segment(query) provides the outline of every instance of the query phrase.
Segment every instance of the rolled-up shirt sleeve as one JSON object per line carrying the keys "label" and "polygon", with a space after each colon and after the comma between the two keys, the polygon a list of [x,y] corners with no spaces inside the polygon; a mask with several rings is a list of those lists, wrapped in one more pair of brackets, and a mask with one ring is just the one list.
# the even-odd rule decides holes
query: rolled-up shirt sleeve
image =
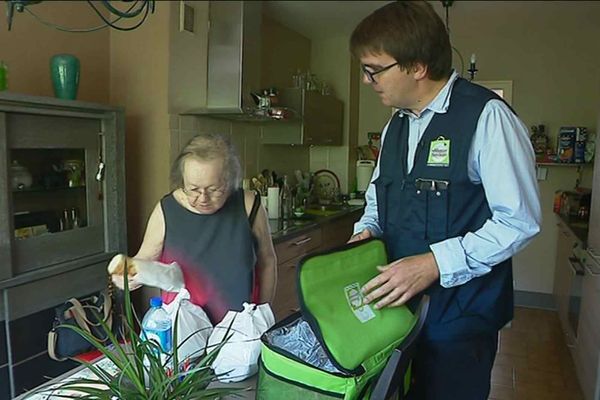
{"label": "rolled-up shirt sleeve", "polygon": [[491,100],[485,107],[479,119],[469,156],[469,177],[473,183],[482,183],[492,215],[480,229],[460,237],[455,237],[430,245],[437,262],[440,273],[440,284],[445,287],[461,285],[476,277],[486,274],[496,265],[509,258],[525,247],[540,230],[541,224],[541,209],[535,171],[535,158],[526,127],[501,100]]}
{"label": "rolled-up shirt sleeve", "polygon": [[[365,194],[366,203],[363,215],[359,221],[355,223],[353,233],[356,234],[368,229],[374,237],[382,236],[382,230],[379,225],[375,185],[370,183]],[[379,175],[378,167],[376,166],[373,173],[372,181],[376,179]]]}
{"label": "rolled-up shirt sleeve", "polygon": [[[377,163],[373,171],[373,175],[365,193],[365,199],[366,203],[363,215],[359,221],[354,224],[353,234],[357,234],[367,229],[371,232],[372,236],[378,237],[382,236],[383,232],[379,224],[376,191],[375,186],[373,183],[379,176],[380,171],[379,166],[380,152]],[[381,139],[382,146],[383,145],[390,122],[388,121],[382,132]]]}

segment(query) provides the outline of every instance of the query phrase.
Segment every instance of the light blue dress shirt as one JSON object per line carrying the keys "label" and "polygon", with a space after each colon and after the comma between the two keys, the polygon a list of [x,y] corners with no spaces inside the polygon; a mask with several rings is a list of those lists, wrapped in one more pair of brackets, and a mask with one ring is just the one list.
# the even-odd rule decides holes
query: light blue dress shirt
{"label": "light blue dress shirt", "polygon": [[[541,214],[539,194],[535,171],[535,156],[529,139],[527,127],[501,100],[491,100],[485,106],[480,116],[469,153],[468,175],[471,182],[483,185],[488,204],[492,214],[480,229],[460,237],[454,237],[429,245],[438,264],[441,286],[448,287],[461,285],[476,277],[488,273],[492,267],[509,258],[526,246],[541,229]],[[412,170],[416,148],[424,132],[435,114],[447,112],[451,99],[451,89],[458,76],[454,71],[448,82],[433,100],[418,116],[405,109],[395,118],[409,118],[409,130],[407,172]],[[364,214],[354,227],[354,234],[369,229],[374,236],[382,236],[382,230],[378,223],[377,201],[375,186],[371,182],[365,194],[366,202]],[[381,142],[384,147],[386,134],[389,126],[389,121],[383,130]],[[372,182],[379,176],[379,165],[374,168]]]}

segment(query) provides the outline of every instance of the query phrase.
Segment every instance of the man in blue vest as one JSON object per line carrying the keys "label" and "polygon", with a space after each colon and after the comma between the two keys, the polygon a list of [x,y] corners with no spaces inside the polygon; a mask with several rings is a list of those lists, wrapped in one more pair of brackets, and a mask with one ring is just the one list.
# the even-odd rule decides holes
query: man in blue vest
{"label": "man in blue vest", "polygon": [[535,174],[535,159],[526,127],[511,108],[493,92],[459,77],[452,69],[452,50],[444,23],[427,2],[397,2],[386,5],[365,18],[354,30],[350,43],[352,54],[361,61],[364,82],[375,90],[384,105],[398,109],[384,128],[379,159],[366,195],[365,213],[355,227],[351,241],[380,236],[385,242],[392,262],[380,268],[380,274],[364,286],[365,302],[372,302],[376,308],[415,304],[423,293],[431,296],[430,310],[422,333],[414,363],[411,399],[486,400],[490,390],[490,376],[496,353],[498,332],[513,316],[513,294],[511,257],[525,246],[540,231],[541,217],[539,194]]}

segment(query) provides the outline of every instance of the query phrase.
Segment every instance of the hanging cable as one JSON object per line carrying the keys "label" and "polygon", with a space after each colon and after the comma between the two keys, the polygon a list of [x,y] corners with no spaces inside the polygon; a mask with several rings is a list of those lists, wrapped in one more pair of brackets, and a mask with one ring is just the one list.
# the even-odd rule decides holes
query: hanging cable
{"label": "hanging cable", "polygon": [[[87,2],[101,19],[108,25],[112,28],[122,31],[130,31],[135,29],[142,25],[145,22],[151,7],[154,12],[154,0],[142,0],[142,4],[139,9],[145,9],[144,15],[140,21],[136,25],[129,27],[120,27],[114,24],[110,21],[104,17],[100,11],[94,5],[91,0],[88,0]],[[127,18],[124,13],[120,12],[122,17]],[[114,9],[111,5],[111,8],[106,8],[109,10]],[[103,3],[105,6],[107,4]]]}
{"label": "hanging cable", "polygon": [[103,0],[102,2],[103,4],[111,13],[124,18],[131,18],[135,17],[140,14],[143,9],[144,5],[143,5],[138,9],[132,12],[131,8],[124,12],[112,6],[108,0]]}
{"label": "hanging cable", "polygon": [[[441,2],[445,10],[445,22],[447,33],[450,38],[449,10],[449,7],[452,5],[453,1],[446,1],[442,0]],[[461,67],[460,74],[461,78],[464,74],[464,60],[462,55],[457,48],[451,45],[452,50],[457,54],[460,61]]]}
{"label": "hanging cable", "polygon": [[[146,20],[149,13],[154,13],[155,9],[155,0],[121,0],[125,3],[133,3],[124,11],[120,10],[112,5],[109,0],[103,0],[99,3],[105,8],[107,12],[101,12],[92,1],[87,0],[88,4],[101,20],[105,23],[98,26],[87,28],[70,28],[46,21],[38,15],[30,10],[28,7],[34,4],[41,3],[41,1],[21,0],[7,0],[7,7],[8,30],[10,30],[12,24],[13,10],[15,9],[20,12],[26,11],[37,20],[41,23],[54,29],[65,32],[80,33],[94,32],[107,27],[122,31],[130,31],[135,29],[142,25]],[[123,19],[129,19],[141,16],[138,22],[131,26],[122,26],[115,24]],[[109,17],[104,16],[108,11]],[[117,17],[114,19],[110,18],[113,15]]]}
{"label": "hanging cable", "polygon": [[[94,27],[88,28],[69,28],[46,21],[32,11],[31,11],[29,7],[26,7],[23,9],[41,23],[56,30],[65,32],[76,33],[87,33],[97,31],[109,27],[109,25],[105,24]],[[110,22],[113,24],[118,21],[124,17],[119,16],[114,20]],[[134,4],[127,10],[129,12],[140,0],[135,0]]]}

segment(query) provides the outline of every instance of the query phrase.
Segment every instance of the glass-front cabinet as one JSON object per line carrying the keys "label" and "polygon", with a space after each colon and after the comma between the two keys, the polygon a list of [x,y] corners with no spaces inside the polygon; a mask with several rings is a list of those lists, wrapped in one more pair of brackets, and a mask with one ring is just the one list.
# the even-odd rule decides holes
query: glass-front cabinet
{"label": "glass-front cabinet", "polygon": [[121,108],[89,103],[0,92],[0,324],[0,399],[7,394],[13,399],[22,389],[21,382],[36,380],[30,371],[60,371],[46,355],[47,332],[51,328],[55,307],[73,297],[78,298],[107,289],[108,282],[107,265],[115,253],[126,253],[124,141],[124,113]]}
{"label": "glass-front cabinet", "polygon": [[103,252],[105,248],[104,238],[103,179],[100,169],[103,165],[102,142],[103,134],[100,120],[92,119],[52,116],[28,115],[13,113],[6,116],[8,139],[9,176],[12,214],[12,229],[14,233],[13,260],[13,273],[18,274],[75,258]]}
{"label": "glass-front cabinet", "polygon": [[107,259],[117,252],[125,250],[124,173],[123,149],[124,145],[122,109],[80,102],[2,94],[0,99],[0,190],[0,253],[0,288],[8,285],[6,280],[17,279],[19,283],[55,274]]}

